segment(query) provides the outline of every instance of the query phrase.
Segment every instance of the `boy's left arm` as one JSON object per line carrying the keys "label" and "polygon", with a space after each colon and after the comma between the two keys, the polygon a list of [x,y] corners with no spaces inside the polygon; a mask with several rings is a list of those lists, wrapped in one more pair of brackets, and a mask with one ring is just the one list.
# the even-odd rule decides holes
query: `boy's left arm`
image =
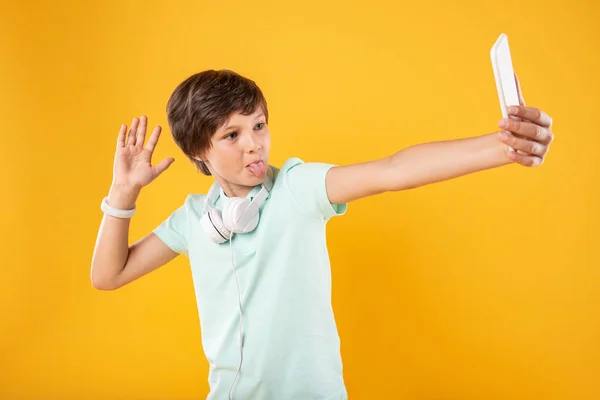
{"label": "boy's left arm", "polygon": [[[536,108],[526,106],[520,94],[520,105],[511,107],[509,113],[518,117],[521,121],[501,119],[498,125],[505,130],[471,138],[420,144],[402,150],[386,158],[364,163],[345,166],[337,166],[330,169],[326,177],[326,187],[329,200],[332,204],[341,204],[365,197],[389,191],[396,191],[414,188],[428,184],[454,178],[475,172],[514,163],[529,167],[541,165],[554,137],[551,129],[553,120],[546,113]],[[523,153],[509,151],[508,145]],[[522,137],[513,136],[510,132]]]}

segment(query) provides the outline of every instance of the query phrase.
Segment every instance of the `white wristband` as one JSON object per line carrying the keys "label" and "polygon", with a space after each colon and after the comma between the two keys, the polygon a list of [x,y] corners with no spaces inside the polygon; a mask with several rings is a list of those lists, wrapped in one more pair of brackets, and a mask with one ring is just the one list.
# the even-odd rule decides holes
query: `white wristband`
{"label": "white wristband", "polygon": [[108,196],[102,200],[101,205],[101,209],[105,214],[120,218],[127,219],[125,218],[130,218],[135,214],[136,208],[134,205],[133,209],[127,210],[117,209],[110,206],[107,201],[108,200]]}

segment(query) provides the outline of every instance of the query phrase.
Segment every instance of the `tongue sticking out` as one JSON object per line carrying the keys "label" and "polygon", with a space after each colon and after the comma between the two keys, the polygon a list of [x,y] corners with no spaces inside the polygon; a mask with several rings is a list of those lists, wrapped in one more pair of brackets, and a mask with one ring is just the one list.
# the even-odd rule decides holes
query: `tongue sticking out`
{"label": "tongue sticking out", "polygon": [[247,166],[247,169],[254,175],[260,178],[264,178],[266,174],[266,169],[263,162],[259,161],[260,162],[253,163]]}

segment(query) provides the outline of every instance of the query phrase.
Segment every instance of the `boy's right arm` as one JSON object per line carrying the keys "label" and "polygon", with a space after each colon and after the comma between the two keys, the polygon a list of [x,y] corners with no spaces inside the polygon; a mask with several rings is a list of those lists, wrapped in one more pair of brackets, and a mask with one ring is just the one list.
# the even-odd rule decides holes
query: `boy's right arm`
{"label": "boy's right arm", "polygon": [[[159,239],[153,232],[129,246],[130,218],[120,218],[105,214],[100,226],[93,254],[90,274],[93,287],[102,290],[114,290],[156,269],[170,261],[178,255]],[[127,125],[122,125],[118,135],[114,166],[114,177],[107,201],[110,206],[117,209],[128,210],[133,208],[142,188],[150,183],[170,166],[174,159],[168,158],[153,166],[149,163],[161,131],[160,125],[156,127],[144,147],[147,120],[144,115],[140,119],[134,118],[128,135],[126,135]]]}

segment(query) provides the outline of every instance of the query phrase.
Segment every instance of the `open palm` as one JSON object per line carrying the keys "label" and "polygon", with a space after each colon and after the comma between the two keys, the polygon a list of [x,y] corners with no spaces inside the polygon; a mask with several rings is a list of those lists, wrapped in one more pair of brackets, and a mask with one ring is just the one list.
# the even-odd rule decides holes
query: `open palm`
{"label": "open palm", "polygon": [[174,160],[173,158],[166,158],[156,165],[152,166],[151,161],[153,152],[160,136],[161,127],[157,126],[153,131],[144,147],[147,123],[147,118],[143,115],[138,121],[137,117],[133,119],[129,133],[126,139],[127,126],[123,124],[119,132],[117,142],[117,146],[114,163],[114,184],[119,185],[141,188],[149,184],[170,166]]}

